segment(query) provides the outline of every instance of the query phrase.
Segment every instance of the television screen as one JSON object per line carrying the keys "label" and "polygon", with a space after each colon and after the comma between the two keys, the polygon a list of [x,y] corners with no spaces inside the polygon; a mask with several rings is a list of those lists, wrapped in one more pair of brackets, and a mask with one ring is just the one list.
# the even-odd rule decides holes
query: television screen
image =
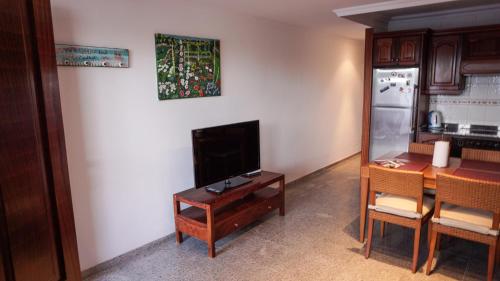
{"label": "television screen", "polygon": [[232,124],[214,127],[193,130],[192,134],[195,180],[196,187],[201,187],[260,169],[259,120]]}

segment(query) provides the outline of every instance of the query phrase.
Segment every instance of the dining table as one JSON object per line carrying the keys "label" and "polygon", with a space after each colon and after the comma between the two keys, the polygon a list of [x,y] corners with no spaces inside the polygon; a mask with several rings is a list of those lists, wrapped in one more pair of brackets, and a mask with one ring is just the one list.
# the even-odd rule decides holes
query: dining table
{"label": "dining table", "polygon": [[441,173],[446,174],[469,178],[496,182],[500,182],[500,163],[471,160],[466,160],[450,156],[447,167],[436,167],[432,165],[433,156],[431,155],[403,152],[392,152],[382,156],[374,161],[361,166],[360,177],[360,233],[359,238],[361,243],[365,241],[365,228],[366,222],[369,187],[369,168],[370,164],[379,164],[385,160],[401,163],[404,164],[396,169],[410,170],[423,172],[425,189],[436,190],[436,182],[437,174]]}

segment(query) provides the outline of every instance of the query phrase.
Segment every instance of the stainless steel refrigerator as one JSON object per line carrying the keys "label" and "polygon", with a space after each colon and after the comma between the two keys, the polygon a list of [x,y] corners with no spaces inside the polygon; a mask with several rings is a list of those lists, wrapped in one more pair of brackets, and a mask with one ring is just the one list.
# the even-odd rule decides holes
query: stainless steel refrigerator
{"label": "stainless steel refrigerator", "polygon": [[370,143],[370,161],[379,158],[385,154],[392,151],[407,151],[409,143],[413,139],[415,131],[414,124],[416,99],[418,87],[418,68],[406,68],[402,69],[373,69],[372,97],[371,120]]}

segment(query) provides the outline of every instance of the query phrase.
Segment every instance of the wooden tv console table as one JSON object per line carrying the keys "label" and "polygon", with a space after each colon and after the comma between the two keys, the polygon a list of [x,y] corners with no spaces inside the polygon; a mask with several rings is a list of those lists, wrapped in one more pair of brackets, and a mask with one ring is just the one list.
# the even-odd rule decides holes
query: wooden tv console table
{"label": "wooden tv console table", "polygon": [[[173,195],[174,205],[174,212],[176,232],[176,239],[177,243],[182,243],[183,239],[182,235],[183,233],[207,242],[208,246],[208,257],[215,257],[215,242],[233,232],[251,223],[260,217],[278,208],[280,216],[284,216],[285,212],[284,187],[285,176],[281,174],[263,171],[260,175],[251,177],[252,182],[243,185],[226,191],[218,195],[214,193],[208,192],[203,188],[192,188]],[[179,207],[181,202],[193,206],[183,210]],[[268,187],[272,184],[279,182],[279,188]]]}

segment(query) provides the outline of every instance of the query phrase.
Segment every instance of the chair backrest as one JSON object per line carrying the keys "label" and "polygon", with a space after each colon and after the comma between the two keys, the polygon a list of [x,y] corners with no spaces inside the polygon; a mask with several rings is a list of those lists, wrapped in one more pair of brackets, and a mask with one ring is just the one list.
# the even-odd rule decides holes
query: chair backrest
{"label": "chair backrest", "polygon": [[381,192],[396,195],[414,198],[417,200],[417,212],[422,213],[423,193],[423,188],[424,178],[422,172],[409,171],[396,169],[386,168],[373,164],[369,165],[370,173],[370,204],[375,205],[375,192]]}
{"label": "chair backrest", "polygon": [[435,216],[439,217],[440,213],[441,203],[447,203],[463,207],[485,210],[493,213],[493,222],[492,229],[498,230],[500,215],[500,183],[466,178],[445,174],[438,174],[436,184],[437,184],[436,197],[436,207]]}
{"label": "chair backrest", "polygon": [[464,148],[462,150],[462,159],[467,160],[475,160],[480,161],[491,162],[500,163],[500,151],[482,150],[478,149]]}
{"label": "chair backrest", "polygon": [[433,155],[434,151],[434,144],[413,143],[410,143],[409,147],[409,151],[410,153],[414,153],[428,155]]}

